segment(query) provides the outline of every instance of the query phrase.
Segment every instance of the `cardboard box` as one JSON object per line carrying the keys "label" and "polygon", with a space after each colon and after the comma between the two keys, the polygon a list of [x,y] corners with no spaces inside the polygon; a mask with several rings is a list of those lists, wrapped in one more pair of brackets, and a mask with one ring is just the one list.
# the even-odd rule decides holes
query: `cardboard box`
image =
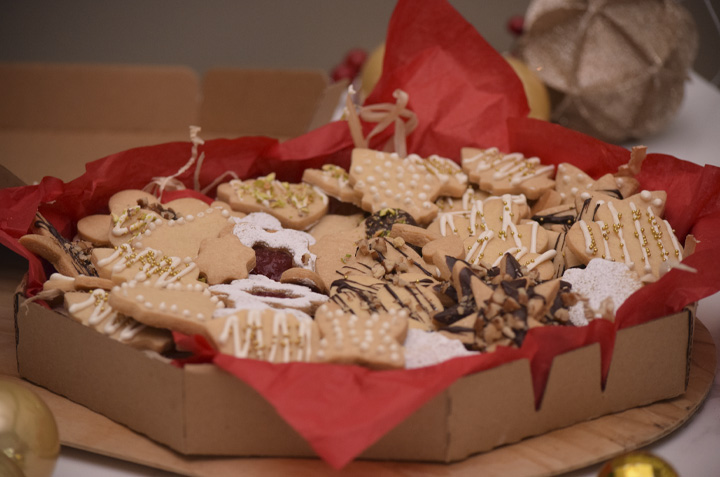
{"label": "cardboard box", "polygon": [[[5,106],[0,111],[0,153],[7,168],[27,183],[40,179],[43,174],[70,180],[81,173],[85,162],[117,151],[146,144],[188,139],[188,125],[203,126],[202,138],[228,137],[252,134],[290,138],[328,120],[345,86],[341,84],[329,85],[322,72],[222,70],[209,71],[201,85],[193,71],[175,67],[85,66],[71,65],[0,65],[0,92]],[[312,456],[312,448],[248,385],[211,365],[190,365],[181,370],[157,356],[131,349],[38,304],[18,305],[15,315],[19,375],[100,413],[182,453],[190,455]],[[602,389],[599,345],[595,344],[560,355],[554,360],[541,406],[536,409],[529,363],[523,359],[460,379],[365,451],[360,458],[448,462],[591,418],[683,394],[687,382],[694,310],[690,310],[619,331],[606,386]]]}
{"label": "cardboard box", "polygon": [[[130,348],[53,311],[34,303],[20,306],[16,315],[18,369],[21,376],[106,416],[173,449],[188,455],[286,456],[313,456],[313,450],[250,386],[211,365],[190,365],[181,370],[156,356]],[[606,386],[602,390],[599,344],[583,347],[561,355],[554,360],[541,406],[536,410],[528,361],[520,360],[460,379],[365,451],[360,458],[450,462],[518,440],[607,414],[677,396],[685,392],[694,311],[688,310],[619,331]]]}
{"label": "cardboard box", "polygon": [[49,175],[67,181],[82,175],[87,162],[130,148],[176,141],[189,141],[189,125],[202,126],[201,138],[206,139],[259,135],[283,139],[296,136],[329,121],[346,86],[344,82],[330,83],[326,73],[314,70],[261,70],[221,68],[209,70],[202,80],[190,68],[175,66],[86,65],[54,64],[12,64],[0,64],[0,155],[3,165],[28,185]]}

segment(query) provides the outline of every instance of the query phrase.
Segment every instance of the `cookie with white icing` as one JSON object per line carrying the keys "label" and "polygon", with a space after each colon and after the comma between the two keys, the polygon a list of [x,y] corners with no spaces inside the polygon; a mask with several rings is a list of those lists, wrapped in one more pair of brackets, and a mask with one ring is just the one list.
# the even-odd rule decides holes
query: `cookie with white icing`
{"label": "cookie with white icing", "polygon": [[515,194],[523,194],[529,199],[537,199],[547,190],[553,188],[555,184],[554,180],[551,178],[554,172],[554,165],[542,165],[537,157],[527,158],[519,153],[504,154],[496,148],[485,149],[469,148],[462,148],[462,169],[466,172],[471,182],[478,184],[481,189],[494,195]]}
{"label": "cookie with white icing", "polygon": [[161,353],[169,349],[172,345],[172,338],[169,331],[146,326],[129,317],[120,314],[108,304],[108,291],[101,289],[95,289],[89,293],[83,292],[69,292],[65,294],[64,299],[65,308],[71,318],[108,336],[113,339],[139,349],[145,349]]}
{"label": "cookie with white icing", "polygon": [[211,320],[216,310],[224,307],[224,303],[217,297],[212,295],[205,284],[198,283],[185,285],[180,283],[170,284],[163,288],[157,287],[149,283],[131,281],[115,287],[110,292],[108,302],[113,309],[142,323],[150,326],[172,330],[191,335],[196,334],[205,334],[204,322]]}
{"label": "cookie with white icing", "polygon": [[438,207],[434,202],[439,196],[461,197],[467,186],[467,178],[458,165],[451,160],[435,156],[425,159],[413,154],[405,158],[401,158],[395,154],[385,153],[367,149],[357,148],[353,150],[349,177],[352,187],[361,197],[361,206],[365,211],[374,212],[389,208],[395,208],[407,211],[419,224],[427,224],[437,215]]}
{"label": "cookie with white icing", "polygon": [[105,248],[97,248],[92,251],[91,259],[101,277],[110,280],[116,284],[131,281],[140,282],[162,288],[170,284],[181,283],[185,285],[196,283],[199,277],[199,270],[196,264],[191,260],[166,255],[161,251],[149,248],[138,249],[127,243],[113,249]]}
{"label": "cookie with white icing", "polygon": [[404,350],[402,344],[405,340],[408,330],[408,313],[405,309],[374,312],[369,315],[358,315],[344,311],[341,307],[331,303],[320,307],[314,317],[321,336],[316,354],[318,361],[342,364],[355,364],[375,369],[399,369],[405,366]]}
{"label": "cookie with white icing", "polygon": [[328,195],[342,202],[351,203],[359,207],[361,204],[359,196],[350,184],[348,172],[340,166],[330,164],[326,164],[320,169],[307,169],[303,172],[302,181],[318,188]]}
{"label": "cookie with white icing", "polygon": [[594,195],[583,203],[579,219],[567,233],[567,246],[581,262],[587,264],[594,258],[601,258],[622,262],[633,268],[644,281],[653,281],[661,275],[661,264],[669,261],[680,262],[683,256],[683,249],[668,222],[662,218],[667,194],[663,191],[643,191],[624,200],[605,200],[604,196]]}
{"label": "cookie with white icing", "polygon": [[328,300],[328,296],[324,294],[315,292],[305,286],[289,283],[281,283],[270,279],[262,275],[253,275],[245,279],[235,280],[228,284],[212,285],[210,289],[212,293],[223,298],[226,304],[226,308],[218,313],[222,315],[230,314],[238,310],[251,309],[263,309],[269,307],[279,309],[296,310],[311,317],[317,308]]}
{"label": "cookie with white icing", "polygon": [[317,325],[313,320],[300,318],[281,310],[266,308],[268,309],[239,310],[231,314],[205,323],[206,333],[213,345],[222,353],[241,358],[255,359],[275,363],[304,362],[315,361],[314,355],[318,349],[319,335]]}
{"label": "cookie with white icing", "polygon": [[283,227],[304,230],[316,223],[321,217],[327,213],[329,200],[326,194],[317,188],[305,183],[287,183],[275,179],[275,173],[262,177],[243,181],[235,180],[219,185],[217,191],[218,199],[228,203],[234,210],[246,213],[264,212],[277,218],[282,223]]}

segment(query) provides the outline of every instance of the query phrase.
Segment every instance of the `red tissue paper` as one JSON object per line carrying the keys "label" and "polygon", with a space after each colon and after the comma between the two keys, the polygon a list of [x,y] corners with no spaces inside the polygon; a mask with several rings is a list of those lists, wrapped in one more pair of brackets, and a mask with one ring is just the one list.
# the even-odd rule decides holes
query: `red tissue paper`
{"label": "red tissue paper", "polygon": [[[197,352],[194,361],[212,362],[243,380],[265,397],[283,418],[307,440],[320,457],[337,469],[342,467],[428,401],[463,376],[518,359],[530,360],[536,400],[539,404],[554,356],[591,343],[600,343],[604,372],[608,370],[616,330],[681,310],[684,306],[720,290],[720,269],[711,265],[720,261],[717,233],[720,228],[720,168],[690,164],[670,156],[649,154],[638,179],[644,189],[665,189],[668,194],[666,218],[674,225],[681,241],[691,232],[700,241],[694,254],[683,261],[698,273],[675,270],[637,292],[620,308],[615,323],[598,319],[585,328],[540,328],[529,331],[521,349],[501,348],[493,353],[456,359],[434,366],[415,370],[373,371],[355,366],[298,363],[275,365],[218,354],[204,340],[175,334],[179,345]],[[400,88],[410,96],[408,107],[418,116],[419,126],[408,138],[408,152],[426,156],[437,154],[459,161],[460,147],[493,147],[539,157],[546,164],[572,163],[596,177],[615,170],[630,159],[629,151],[553,124],[526,118],[529,110],[520,81],[502,57],[445,0],[430,0],[421,3],[399,0],[389,25],[382,76],[365,104],[394,102],[393,92]],[[27,233],[38,210],[66,237],[73,237],[77,220],[88,214],[102,213],[109,197],[119,190],[145,187],[153,178],[172,175],[189,160],[192,145],[187,141],[127,150],[87,164],[85,174],[67,184],[47,176],[38,185],[0,190],[0,242],[29,260],[27,296],[35,295],[46,278],[41,261],[18,244],[18,238]],[[260,137],[210,140],[200,147],[205,157],[199,180],[203,187],[230,169],[244,179],[275,171],[282,180],[299,181],[303,170],[329,162],[348,167],[353,144],[346,122],[336,121],[286,142]],[[389,130],[375,137],[370,147],[381,147],[393,132]],[[193,170],[177,177],[192,189]],[[363,124],[366,133],[374,126]]]}

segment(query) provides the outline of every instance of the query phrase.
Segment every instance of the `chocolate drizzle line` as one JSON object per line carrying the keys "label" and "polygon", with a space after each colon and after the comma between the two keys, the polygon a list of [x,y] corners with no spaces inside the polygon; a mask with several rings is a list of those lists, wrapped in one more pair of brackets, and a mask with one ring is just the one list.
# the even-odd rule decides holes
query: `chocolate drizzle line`
{"label": "chocolate drizzle line", "polygon": [[48,222],[38,211],[33,226],[38,229],[46,231],[49,235],[53,237],[56,242],[71,259],[74,269],[80,274],[88,276],[98,276],[96,269],[84,252],[80,250],[78,244],[65,239],[50,222]]}

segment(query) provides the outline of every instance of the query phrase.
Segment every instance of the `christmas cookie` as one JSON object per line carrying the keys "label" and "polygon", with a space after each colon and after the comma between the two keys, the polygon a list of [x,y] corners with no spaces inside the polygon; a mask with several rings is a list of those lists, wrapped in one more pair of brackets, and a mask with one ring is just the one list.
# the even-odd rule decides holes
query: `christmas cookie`
{"label": "christmas cookie", "polygon": [[519,153],[505,154],[494,148],[487,149],[463,148],[461,152],[462,158],[462,167],[472,183],[478,184],[481,189],[494,195],[515,194],[523,194],[529,199],[537,199],[547,190],[554,187],[554,182],[551,178],[555,167],[550,165],[543,166],[537,157],[527,158]]}
{"label": "christmas cookie", "polygon": [[350,184],[348,172],[340,166],[330,164],[326,164],[320,169],[307,169],[303,172],[302,181],[316,187],[329,196],[344,202],[351,203],[359,207],[361,204],[357,193]]}
{"label": "christmas cookie", "polygon": [[212,295],[206,286],[200,283],[190,284],[173,283],[161,288],[146,283],[131,281],[113,288],[109,294],[108,303],[114,310],[149,326],[177,331],[190,335],[197,334],[205,334],[204,322],[212,320],[215,311],[224,307],[224,303],[217,297]]}
{"label": "christmas cookie", "polygon": [[669,223],[662,219],[666,196],[664,191],[643,191],[624,200],[608,200],[594,195],[583,203],[579,218],[567,234],[567,246],[582,263],[586,264],[594,258],[602,258],[621,262],[634,269],[644,281],[652,281],[660,276],[661,264],[668,261],[681,262],[683,255],[683,250]]}
{"label": "christmas cookie", "polygon": [[309,319],[299,319],[295,316],[281,310],[267,309],[240,310],[231,314],[205,323],[206,333],[212,343],[220,352],[240,358],[256,359],[273,363],[304,362],[313,361],[318,348],[319,335],[316,323]]}
{"label": "christmas cookie", "polygon": [[201,276],[208,284],[212,285],[230,282],[237,279],[247,278],[249,273],[256,266],[256,255],[253,249],[245,245],[233,234],[226,234],[216,238],[206,238],[200,244],[198,255],[194,261],[197,265]]}
{"label": "christmas cookie", "polygon": [[237,310],[250,309],[262,309],[270,307],[278,309],[296,310],[305,315],[312,316],[317,308],[328,300],[328,295],[314,292],[306,286],[288,283],[281,283],[270,279],[262,275],[251,275],[246,279],[236,280],[231,283],[211,286],[210,290],[216,295],[222,297],[226,305],[224,310],[218,313],[222,315],[233,313]]}
{"label": "christmas cookie", "polygon": [[43,216],[37,213],[31,229],[35,232],[20,237],[19,243],[29,251],[46,260],[60,273],[67,276],[76,276],[80,275],[97,276],[96,271],[90,260],[91,243],[81,241],[70,241],[64,238]]}
{"label": "christmas cookie", "polygon": [[333,303],[321,306],[314,317],[321,335],[316,354],[318,361],[343,364],[355,364],[375,369],[393,369],[404,368],[405,364],[404,351],[402,345],[408,333],[408,312],[404,309],[375,312],[368,315],[358,315],[346,312],[340,307]]}
{"label": "christmas cookie", "polygon": [[217,191],[218,198],[223,201],[229,203],[234,210],[246,213],[259,212],[264,212],[279,219],[283,227],[304,230],[316,223],[328,210],[328,196],[317,188],[305,183],[293,184],[276,180],[275,174],[271,173],[267,176],[243,181],[235,180],[219,185]]}
{"label": "christmas cookie", "polygon": [[64,295],[65,307],[70,317],[86,326],[91,327],[112,338],[136,348],[160,352],[164,352],[172,346],[172,338],[169,331],[148,327],[126,316],[121,315],[108,304],[108,291],[101,289],[96,289],[89,293],[81,292],[69,292]]}
{"label": "christmas cookie", "polygon": [[438,212],[438,206],[433,202],[441,195],[461,197],[467,187],[467,178],[458,165],[450,160],[434,156],[425,160],[413,154],[403,159],[396,155],[367,149],[355,148],[353,152],[349,176],[350,182],[354,190],[361,195],[361,206],[365,211],[374,212],[384,209],[395,208],[408,212],[418,223],[425,224],[432,220]]}

